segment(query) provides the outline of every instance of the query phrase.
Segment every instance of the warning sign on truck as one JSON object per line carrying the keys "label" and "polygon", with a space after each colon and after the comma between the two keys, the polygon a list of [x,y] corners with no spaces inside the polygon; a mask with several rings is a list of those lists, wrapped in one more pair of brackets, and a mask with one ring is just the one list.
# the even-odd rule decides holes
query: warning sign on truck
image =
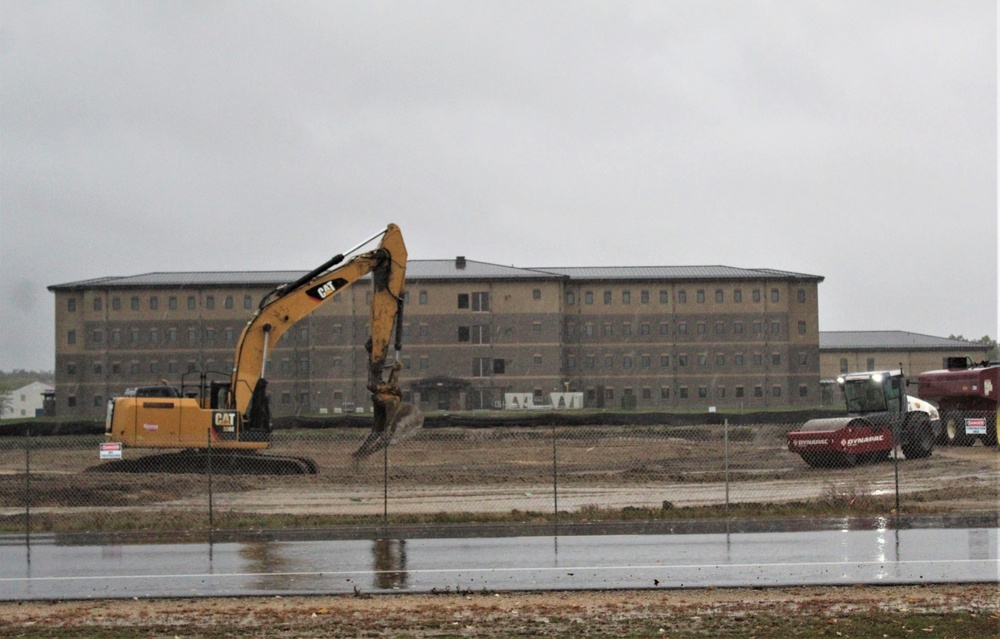
{"label": "warning sign on truck", "polygon": [[986,424],[986,418],[965,418],[966,434],[969,435],[987,435]]}
{"label": "warning sign on truck", "polygon": [[100,444],[100,460],[115,459],[122,459],[122,444],[115,442],[105,442]]}

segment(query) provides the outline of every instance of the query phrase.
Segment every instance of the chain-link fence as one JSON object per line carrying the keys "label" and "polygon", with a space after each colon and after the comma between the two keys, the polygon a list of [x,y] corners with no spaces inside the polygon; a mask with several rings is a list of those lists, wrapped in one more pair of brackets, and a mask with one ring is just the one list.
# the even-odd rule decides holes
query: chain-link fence
{"label": "chain-link fence", "polygon": [[367,435],[367,429],[342,427],[275,430],[266,458],[309,459],[305,474],[267,474],[276,468],[236,463],[230,452],[208,448],[197,452],[124,449],[122,460],[100,460],[101,435],[43,435],[27,432],[0,437],[0,529],[1,533],[172,531],[195,535],[211,530],[311,529],[392,524],[434,524],[608,522],[727,518],[995,513],[1000,502],[1000,455],[996,446],[996,414],[968,412],[954,417],[951,436],[944,424],[933,423],[933,449],[925,456],[899,423],[872,427],[828,419],[797,423],[658,425],[461,426],[426,427],[408,440],[356,463],[351,456]]}

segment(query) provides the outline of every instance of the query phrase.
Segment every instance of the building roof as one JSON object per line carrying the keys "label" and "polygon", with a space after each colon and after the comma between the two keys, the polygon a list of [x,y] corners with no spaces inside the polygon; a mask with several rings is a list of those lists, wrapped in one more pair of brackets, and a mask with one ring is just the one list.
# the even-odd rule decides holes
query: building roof
{"label": "building roof", "polygon": [[[515,279],[542,280],[576,279],[583,280],[705,280],[736,279],[803,280],[822,281],[824,277],[769,269],[745,269],[723,266],[581,267],[521,268],[459,258],[443,260],[410,260],[407,264],[407,279],[417,281],[466,279],[481,280]],[[157,272],[118,277],[103,277],[48,286],[50,292],[102,288],[204,287],[230,287],[235,286],[272,287],[294,281],[308,271],[203,271],[199,272]]]}
{"label": "building roof", "polygon": [[770,269],[747,269],[721,265],[707,266],[670,266],[594,267],[553,267],[536,269],[566,276],[571,279],[590,280],[636,280],[653,279],[685,281],[690,280],[730,280],[734,279],[751,280],[804,280],[820,282],[825,278],[821,276]]}
{"label": "building roof", "polygon": [[903,331],[885,330],[883,331],[820,331],[819,336],[819,347],[821,351],[861,350],[986,350],[986,346],[979,342],[932,336]]}

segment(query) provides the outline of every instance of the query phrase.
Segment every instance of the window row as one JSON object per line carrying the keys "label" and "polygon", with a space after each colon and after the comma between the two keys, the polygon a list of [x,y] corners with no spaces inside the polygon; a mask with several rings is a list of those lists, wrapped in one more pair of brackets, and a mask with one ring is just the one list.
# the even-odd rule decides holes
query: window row
{"label": "window row", "polygon": [[[677,399],[708,399],[710,394],[717,399],[725,399],[728,395],[728,387],[720,385],[715,386],[711,393],[709,386],[705,385],[694,387],[684,385],[677,387]],[[782,385],[772,385],[769,390],[763,385],[756,385],[749,387],[742,385],[738,385],[732,388],[732,397],[739,399],[748,397],[762,398],[766,395],[777,398],[782,396],[783,390]],[[672,388],[668,386],[659,387],[659,400],[668,400],[672,399]],[[640,397],[644,400],[654,400],[654,389],[650,387],[642,387],[640,391]],[[589,404],[596,401],[599,389],[587,388],[585,392],[585,397]],[[601,390],[604,400],[615,400],[615,389],[606,387]],[[802,398],[809,397],[809,389],[808,385],[803,384],[798,386],[798,396]],[[624,388],[621,393],[623,397],[635,397],[635,390],[631,388]]]}
{"label": "window row", "polygon": [[[221,338],[227,343],[234,344],[237,336],[235,328],[228,327],[220,331],[214,328],[200,329],[196,327],[189,327],[185,329],[180,329],[173,327],[162,329],[155,327],[143,329],[133,327],[128,329],[111,329],[107,332],[108,342],[113,345],[118,345],[126,343],[130,345],[168,343],[177,343],[183,335],[189,344],[212,343]],[[103,344],[106,332],[102,329],[94,329],[91,334],[91,344]],[[67,332],[67,344],[77,344],[77,331],[72,329]]]}
{"label": "window row", "polygon": [[[161,296],[152,295],[145,299],[149,310],[155,311],[160,309]],[[176,296],[165,296],[165,302],[167,310],[178,310],[180,305],[180,298]],[[199,301],[197,295],[189,295],[184,298],[184,302],[188,310],[194,310],[198,308]],[[133,311],[139,311],[142,307],[142,298],[136,295],[128,298],[129,308]],[[226,309],[235,309],[236,301],[234,295],[227,295],[222,297],[222,306]],[[110,299],[110,307],[112,311],[121,311],[123,306],[123,297],[115,296]],[[216,309],[216,296],[207,294],[204,298],[204,307],[209,310]],[[94,311],[103,311],[104,297],[94,297],[92,303]],[[252,296],[244,295],[242,299],[242,308],[248,310],[253,308]],[[77,308],[77,298],[70,296],[67,300],[67,310],[74,313]]]}
{"label": "window row", "polygon": [[[710,297],[718,304],[726,303],[726,290],[719,288],[713,290],[703,289],[693,289],[693,303],[704,304]],[[760,288],[751,288],[749,292],[748,299],[755,303],[762,303],[766,292]],[[633,295],[631,289],[618,290],[620,304],[625,305],[632,305]],[[730,291],[730,299],[735,303],[744,303],[744,289],[736,288]],[[686,304],[689,300],[688,289],[680,289],[675,292],[676,304]],[[585,290],[582,294],[582,302],[586,305],[594,305],[596,297],[594,290]],[[643,289],[638,291],[638,300],[640,304],[651,304],[651,290]],[[612,305],[615,301],[615,291],[605,290],[600,294],[604,305]],[[658,300],[660,304],[667,304],[671,302],[670,290],[660,289],[658,293]],[[780,288],[771,288],[768,293],[771,303],[780,303]],[[577,303],[577,293],[573,291],[566,291],[566,304],[571,306]],[[806,290],[801,288],[796,291],[796,300],[800,303],[805,303],[807,298]]]}
{"label": "window row", "polygon": [[[674,358],[677,368],[683,368],[691,366],[708,367],[710,363],[716,367],[724,367],[728,365],[735,367],[741,367],[749,365],[760,367],[764,365],[765,357],[762,353],[754,353],[749,356],[739,353],[728,357],[724,354],[711,355],[703,353],[698,355],[679,354]],[[656,360],[650,354],[643,354],[638,356],[626,355],[620,357],[621,369],[630,370],[634,368],[647,369],[653,368],[653,362],[657,360],[659,369],[671,369],[671,355],[662,355]],[[580,365],[585,369],[596,369],[600,360],[602,368],[607,369],[615,368],[616,357],[609,354],[600,356],[589,354],[581,357]],[[778,367],[782,365],[782,355],[774,352],[768,359],[771,366]],[[577,357],[569,354],[566,358],[566,369],[575,370],[578,365]],[[809,366],[809,355],[801,352],[797,357],[798,366]]]}
{"label": "window row", "polygon": [[[637,326],[632,322],[604,322],[600,324],[593,322],[584,322],[580,331],[583,336],[594,337],[600,328],[600,336],[609,337],[617,335],[630,336],[637,334],[643,336],[656,334],[671,335],[671,322],[661,322],[654,325],[652,322],[640,322]],[[737,335],[745,334],[747,327],[743,321],[733,321],[731,324],[723,321],[714,322],[710,327],[709,322],[699,322],[677,321],[673,330],[675,335],[702,334],[724,335],[730,333]],[[767,323],[760,321],[749,322],[749,334],[758,335],[782,336],[782,326],[777,320]],[[571,337],[577,334],[578,326],[576,322],[567,322],[565,326],[566,335]],[[806,321],[798,321],[796,329],[801,336],[807,332]]]}

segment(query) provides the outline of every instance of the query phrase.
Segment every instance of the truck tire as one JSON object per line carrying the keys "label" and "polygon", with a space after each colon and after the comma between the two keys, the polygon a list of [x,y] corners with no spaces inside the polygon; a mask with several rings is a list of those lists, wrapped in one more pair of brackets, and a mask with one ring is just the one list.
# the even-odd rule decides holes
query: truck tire
{"label": "truck tire", "polygon": [[929,457],[932,452],[934,441],[934,434],[928,415],[922,412],[912,412],[906,418],[903,425],[901,448],[906,459],[917,459]]}
{"label": "truck tire", "polygon": [[942,430],[945,443],[952,446],[971,446],[976,438],[966,435],[964,417],[960,411],[952,410],[943,413],[941,419],[943,426]]}

